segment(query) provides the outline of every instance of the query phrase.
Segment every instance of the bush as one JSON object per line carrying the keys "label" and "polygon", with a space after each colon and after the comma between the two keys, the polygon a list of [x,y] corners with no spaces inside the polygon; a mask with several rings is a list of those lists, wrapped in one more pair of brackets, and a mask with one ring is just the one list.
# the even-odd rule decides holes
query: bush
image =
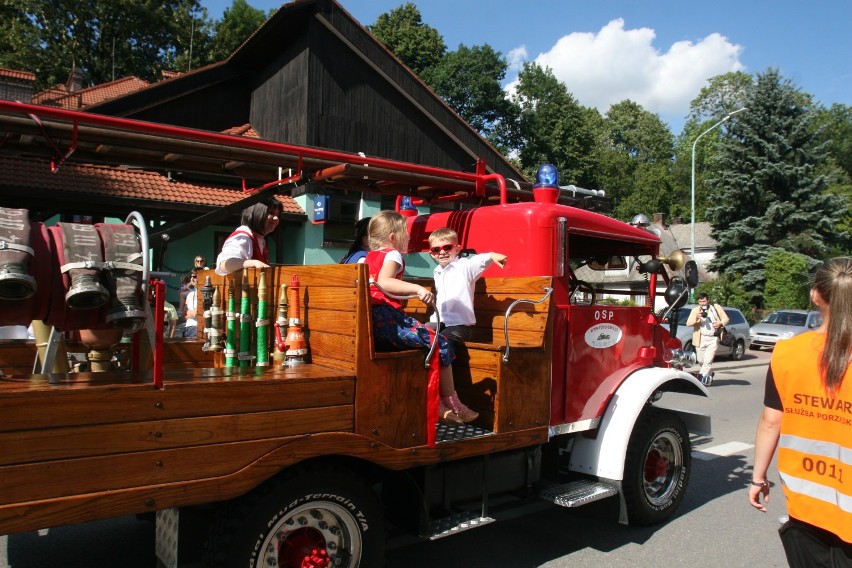
{"label": "bush", "polygon": [[764,307],[768,309],[795,308],[807,310],[810,306],[807,263],[802,255],[782,250],[778,250],[771,253],[767,258],[765,266]]}

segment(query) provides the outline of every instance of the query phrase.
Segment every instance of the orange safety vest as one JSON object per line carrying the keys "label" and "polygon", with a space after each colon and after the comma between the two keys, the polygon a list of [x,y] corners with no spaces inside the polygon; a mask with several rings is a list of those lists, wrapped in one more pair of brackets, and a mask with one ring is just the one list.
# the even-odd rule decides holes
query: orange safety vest
{"label": "orange safety vest", "polygon": [[817,332],[807,332],[793,338],[778,342],[774,350],[770,365],[784,410],[778,449],[778,468],[787,500],[788,513],[792,517],[832,532],[846,542],[852,542],[852,366],[847,368],[842,385],[834,397],[829,396],[821,383],[818,362],[825,343],[825,335]]}

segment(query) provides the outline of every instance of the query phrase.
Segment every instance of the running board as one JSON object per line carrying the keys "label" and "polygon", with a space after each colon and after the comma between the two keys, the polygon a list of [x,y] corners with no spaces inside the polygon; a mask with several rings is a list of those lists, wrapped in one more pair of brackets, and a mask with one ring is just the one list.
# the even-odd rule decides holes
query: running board
{"label": "running board", "polygon": [[435,540],[489,524],[495,521],[493,517],[482,516],[476,513],[470,512],[463,512],[461,513],[455,513],[443,518],[433,520],[429,523],[430,533],[428,539]]}
{"label": "running board", "polygon": [[562,485],[554,486],[542,491],[539,495],[542,499],[553,502],[554,504],[565,507],[577,507],[618,494],[617,488],[612,485],[598,481],[584,480],[578,480]]}

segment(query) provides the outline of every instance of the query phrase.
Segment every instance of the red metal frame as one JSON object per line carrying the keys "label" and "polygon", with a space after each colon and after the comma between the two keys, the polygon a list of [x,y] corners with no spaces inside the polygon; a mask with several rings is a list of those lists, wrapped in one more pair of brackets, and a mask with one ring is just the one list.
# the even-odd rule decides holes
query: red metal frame
{"label": "red metal frame", "polygon": [[[52,108],[10,101],[0,101],[0,110],[30,116],[35,119],[39,116],[71,122],[76,127],[82,124],[106,127],[135,132],[161,135],[180,139],[283,153],[295,156],[300,160],[310,158],[341,162],[442,177],[476,183],[477,193],[484,195],[487,182],[492,181],[496,182],[500,193],[500,202],[506,204],[506,185],[504,177],[499,174],[485,174],[484,162],[477,162],[477,173],[470,173],[379,158],[362,156],[337,151],[306,147],[258,139],[241,137],[162,124]],[[72,149],[62,160],[71,155]]]}

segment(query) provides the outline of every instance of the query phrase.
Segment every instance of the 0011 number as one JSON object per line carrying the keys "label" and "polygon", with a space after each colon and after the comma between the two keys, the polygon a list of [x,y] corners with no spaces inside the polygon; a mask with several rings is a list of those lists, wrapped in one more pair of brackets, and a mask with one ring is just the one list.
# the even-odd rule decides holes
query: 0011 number
{"label": "0011 number", "polygon": [[816,471],[817,475],[826,476],[836,479],[842,483],[843,471],[842,467],[838,467],[834,464],[829,464],[822,460],[814,460],[808,457],[804,457],[802,461],[802,466],[804,470],[810,473]]}

